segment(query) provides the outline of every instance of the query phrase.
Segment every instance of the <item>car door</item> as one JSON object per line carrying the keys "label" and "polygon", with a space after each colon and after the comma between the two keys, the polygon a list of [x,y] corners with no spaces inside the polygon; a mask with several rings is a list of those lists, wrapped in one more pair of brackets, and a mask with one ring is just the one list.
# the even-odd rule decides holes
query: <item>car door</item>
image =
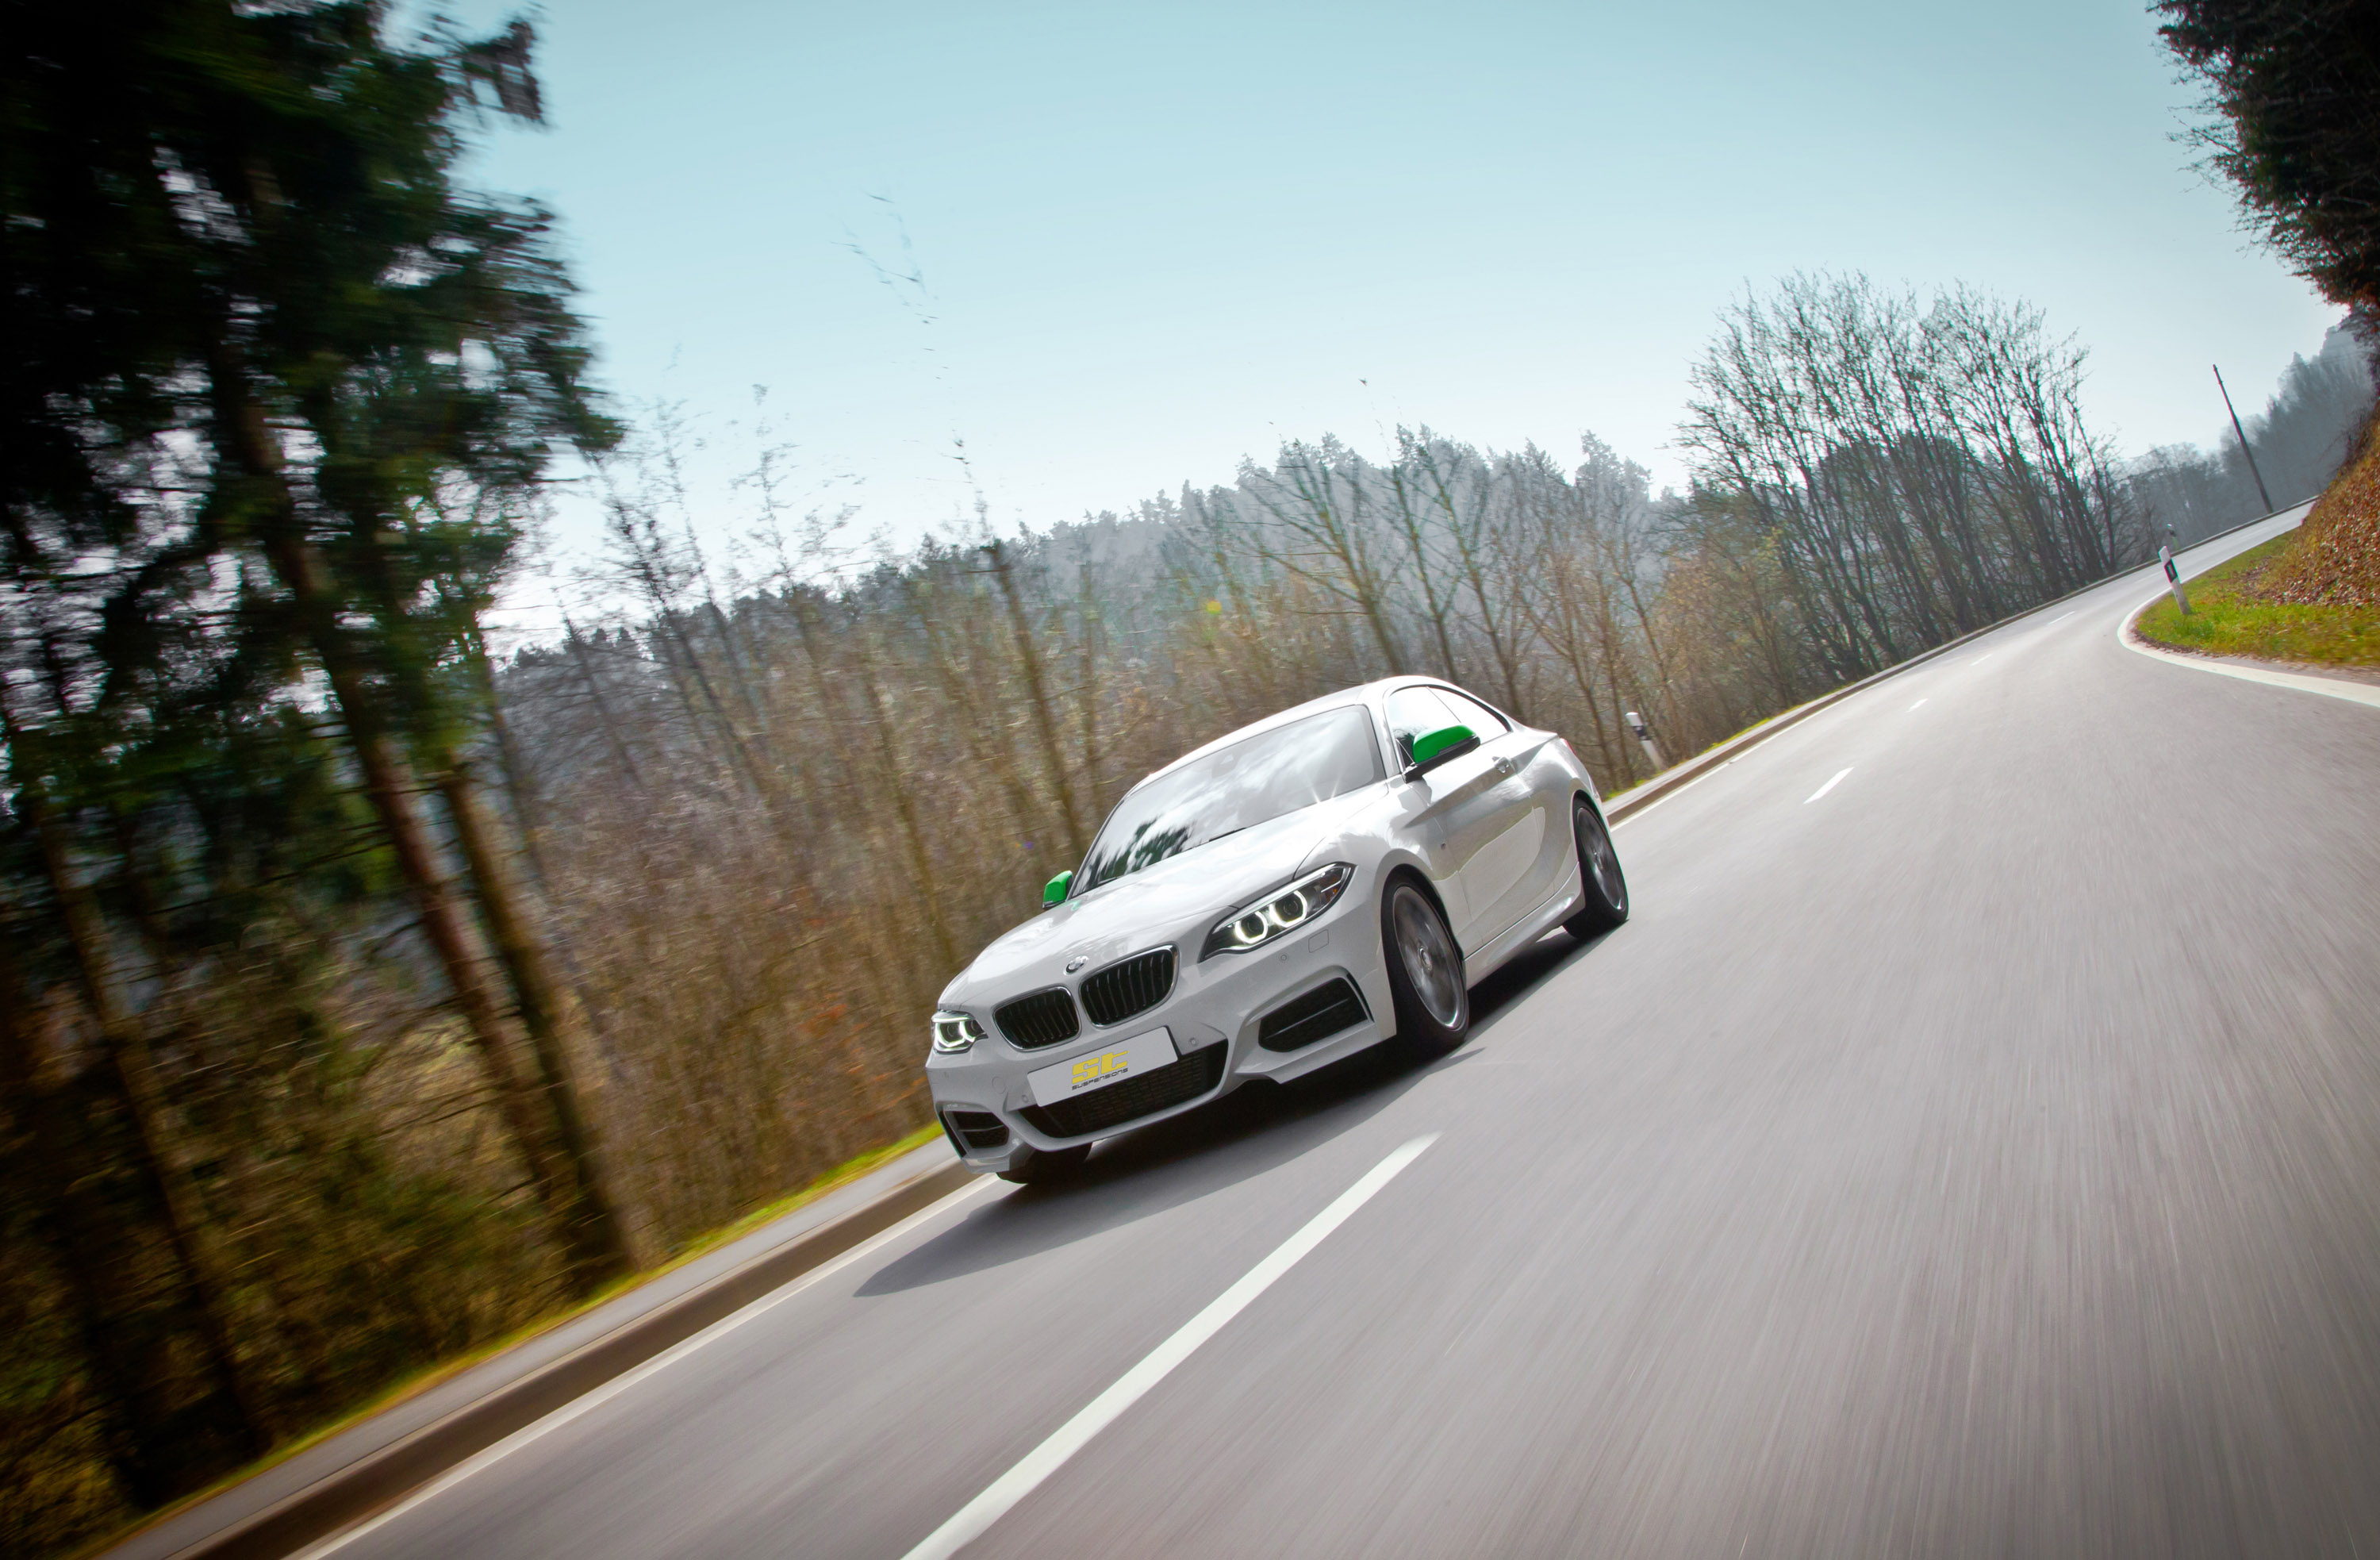
{"label": "car door", "polygon": [[1437,690],[1459,721],[1477,731],[1500,781],[1488,795],[1495,829],[1463,865],[1464,891],[1478,918],[1476,940],[1465,946],[1481,946],[1510,929],[1554,891],[1554,875],[1572,852],[1567,814],[1556,809],[1531,772],[1550,735],[1512,723],[1493,709],[1456,689]]}
{"label": "car door", "polygon": [[1394,691],[1386,701],[1387,725],[1402,762],[1417,736],[1452,725],[1469,725],[1482,741],[1479,748],[1436,766],[1413,784],[1421,793],[1419,809],[1412,816],[1458,945],[1467,951],[1481,947],[1518,919],[1514,889],[1526,877],[1529,861],[1541,848],[1542,818],[1533,817],[1528,793],[1512,752],[1508,725],[1474,702],[1441,688],[1413,686]]}

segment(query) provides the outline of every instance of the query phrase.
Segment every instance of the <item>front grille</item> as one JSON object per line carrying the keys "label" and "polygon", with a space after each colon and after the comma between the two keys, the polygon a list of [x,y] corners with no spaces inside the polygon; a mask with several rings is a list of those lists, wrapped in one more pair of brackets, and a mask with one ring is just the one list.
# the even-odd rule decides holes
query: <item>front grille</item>
{"label": "front grille", "polygon": [[1175,951],[1171,946],[1141,954],[1095,972],[1082,981],[1080,991],[1082,1005],[1095,1025],[1115,1025],[1157,1005],[1169,994],[1175,976]]}
{"label": "front grille", "polygon": [[1079,1020],[1073,997],[1063,989],[1054,989],[1027,995],[1002,1005],[994,1012],[995,1021],[1014,1044],[1026,1049],[1044,1048],[1072,1039],[1079,1032]]}
{"label": "front grille", "polygon": [[995,1115],[986,1112],[959,1109],[951,1109],[943,1113],[944,1125],[955,1144],[964,1144],[960,1152],[997,1149],[1009,1141],[1009,1128]]}
{"label": "front grille", "polygon": [[1264,1016],[1259,1023],[1258,1046],[1274,1052],[1288,1052],[1310,1045],[1364,1021],[1368,1015],[1352,982],[1342,977],[1279,1006]]}
{"label": "front grille", "polygon": [[1216,1043],[1174,1063],[1075,1097],[1048,1105],[1026,1106],[1017,1113],[1038,1130],[1052,1138],[1070,1139],[1100,1132],[1200,1096],[1220,1082],[1227,1046]]}

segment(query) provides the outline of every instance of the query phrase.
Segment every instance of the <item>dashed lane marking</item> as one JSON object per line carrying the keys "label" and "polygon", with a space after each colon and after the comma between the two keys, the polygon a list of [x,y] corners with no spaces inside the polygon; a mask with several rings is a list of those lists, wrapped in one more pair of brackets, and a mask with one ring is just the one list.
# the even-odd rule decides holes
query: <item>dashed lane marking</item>
{"label": "dashed lane marking", "polygon": [[909,1553],[905,1560],[944,1560],[976,1539],[1219,1331],[1428,1148],[1439,1135],[1432,1132],[1402,1144],[988,1488]]}
{"label": "dashed lane marking", "polygon": [[1849,766],[1837,773],[1806,799],[1804,805],[1819,800],[1839,785],[1852,771]]}

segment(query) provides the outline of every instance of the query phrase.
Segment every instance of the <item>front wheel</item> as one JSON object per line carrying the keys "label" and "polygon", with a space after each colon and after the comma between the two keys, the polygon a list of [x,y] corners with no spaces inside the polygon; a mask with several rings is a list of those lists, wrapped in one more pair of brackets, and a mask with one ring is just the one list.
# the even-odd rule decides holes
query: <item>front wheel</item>
{"label": "front wheel", "polygon": [[1606,824],[1595,810],[1582,798],[1574,801],[1573,827],[1584,887],[1582,907],[1564,922],[1565,930],[1583,942],[1616,929],[1629,919],[1628,889]]}
{"label": "front wheel", "polygon": [[1471,1015],[1462,958],[1440,914],[1427,896],[1410,880],[1392,883],[1382,909],[1384,945],[1400,1046],[1417,1060],[1430,1060],[1456,1049],[1466,1035]]}
{"label": "front wheel", "polygon": [[1079,1172],[1089,1157],[1091,1144],[1083,1144],[1059,1150],[1032,1152],[1024,1161],[1009,1170],[999,1172],[1001,1178],[1022,1185],[1046,1186],[1070,1179]]}

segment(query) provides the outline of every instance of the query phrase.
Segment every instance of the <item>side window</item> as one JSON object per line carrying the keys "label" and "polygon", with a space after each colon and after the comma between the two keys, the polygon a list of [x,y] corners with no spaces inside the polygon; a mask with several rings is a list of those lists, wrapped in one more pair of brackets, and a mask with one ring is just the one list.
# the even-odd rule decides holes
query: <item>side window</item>
{"label": "side window", "polygon": [[1473,725],[1471,718],[1451,712],[1440,690],[1423,687],[1411,687],[1393,692],[1385,703],[1390,738],[1402,762],[1409,755],[1414,737],[1455,724]]}
{"label": "side window", "polygon": [[1471,727],[1485,742],[1511,730],[1511,724],[1491,709],[1466,695],[1450,690],[1437,690],[1454,713],[1457,721]]}

